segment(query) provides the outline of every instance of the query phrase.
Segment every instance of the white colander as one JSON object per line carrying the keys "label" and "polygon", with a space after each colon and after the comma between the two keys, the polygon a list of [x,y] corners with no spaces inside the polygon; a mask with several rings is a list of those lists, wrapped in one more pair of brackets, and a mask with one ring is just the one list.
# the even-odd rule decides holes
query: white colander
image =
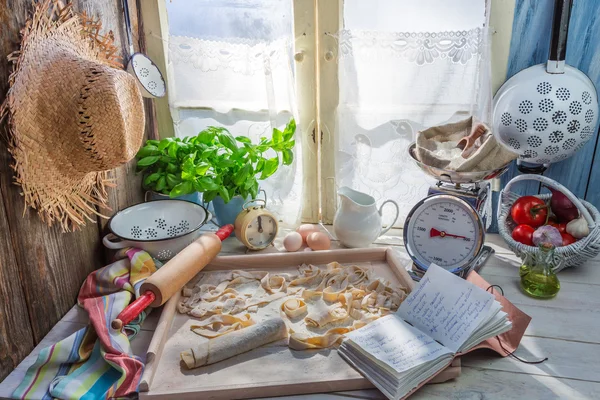
{"label": "white colander", "polygon": [[549,59],[546,64],[538,64],[520,72],[508,80],[500,89],[494,99],[494,111],[493,130],[498,141],[515,153],[519,154],[519,160],[530,163],[547,165],[570,157],[595,135],[598,116],[598,104],[597,93],[593,83],[583,72],[565,64],[566,42],[572,0],[556,0]]}

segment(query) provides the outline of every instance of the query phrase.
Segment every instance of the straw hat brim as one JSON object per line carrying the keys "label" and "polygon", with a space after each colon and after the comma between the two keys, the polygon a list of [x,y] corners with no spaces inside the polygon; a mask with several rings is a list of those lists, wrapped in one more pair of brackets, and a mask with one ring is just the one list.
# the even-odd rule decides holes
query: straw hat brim
{"label": "straw hat brim", "polygon": [[36,209],[47,224],[59,223],[64,231],[77,229],[88,221],[96,223],[99,208],[108,208],[107,186],[111,186],[110,170],[132,159],[141,145],[144,131],[144,115],[143,100],[134,77],[128,74],[116,60],[116,50],[111,39],[99,35],[100,24],[72,11],[70,5],[62,8],[57,0],[46,0],[37,4],[33,15],[22,32],[21,50],[11,56],[14,68],[10,78],[10,86],[2,114],[7,116],[10,136],[9,150],[14,160],[15,183],[21,186],[26,205]]}

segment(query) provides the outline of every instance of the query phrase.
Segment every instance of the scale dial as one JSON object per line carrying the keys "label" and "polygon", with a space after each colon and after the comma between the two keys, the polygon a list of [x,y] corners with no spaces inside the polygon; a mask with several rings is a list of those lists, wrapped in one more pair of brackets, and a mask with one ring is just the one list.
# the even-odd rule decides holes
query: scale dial
{"label": "scale dial", "polygon": [[[237,216],[234,224],[236,237],[247,247],[252,250],[259,250],[268,247],[274,240],[278,231],[278,224],[275,216],[265,209],[264,206],[255,206],[247,207],[244,205],[243,211]],[[253,200],[255,203],[259,200]]]}
{"label": "scale dial", "polygon": [[449,195],[433,195],[422,200],[412,209],[407,218],[404,228],[404,238],[405,246],[409,254],[418,267],[425,270],[433,263],[452,272],[456,272],[470,263],[477,255],[481,249],[484,239],[484,229],[481,219],[478,214],[469,203],[455,196]]}

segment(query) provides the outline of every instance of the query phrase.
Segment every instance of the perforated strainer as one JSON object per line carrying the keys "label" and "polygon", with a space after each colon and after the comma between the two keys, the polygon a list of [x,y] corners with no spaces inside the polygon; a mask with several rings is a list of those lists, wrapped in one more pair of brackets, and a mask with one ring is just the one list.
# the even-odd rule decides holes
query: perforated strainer
{"label": "perforated strainer", "polygon": [[532,172],[521,165],[520,161],[537,164],[547,165],[570,157],[595,135],[598,116],[598,102],[596,90],[591,80],[580,70],[565,64],[566,44],[572,0],[556,0],[555,4],[549,60],[546,64],[538,64],[522,71],[510,78],[500,89],[494,99],[494,134],[500,143],[519,155],[518,164],[521,171]]}

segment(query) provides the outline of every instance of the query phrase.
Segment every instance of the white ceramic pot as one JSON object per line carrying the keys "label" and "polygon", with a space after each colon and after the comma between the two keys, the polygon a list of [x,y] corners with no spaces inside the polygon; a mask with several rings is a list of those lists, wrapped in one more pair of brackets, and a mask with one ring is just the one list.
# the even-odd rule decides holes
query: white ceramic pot
{"label": "white ceramic pot", "polygon": [[[397,203],[391,200],[386,200],[378,209],[374,198],[368,194],[356,191],[347,187],[343,187],[338,190],[340,201],[334,218],[333,225],[334,232],[340,243],[346,247],[354,248],[367,247],[376,239],[385,233],[391,228],[398,218],[399,210]],[[393,222],[385,229],[382,229],[382,208],[386,203],[390,203],[394,205],[396,209],[396,215]]]}
{"label": "white ceramic pot", "polygon": [[127,247],[135,247],[146,251],[153,257],[162,261],[168,260],[199,237],[202,233],[200,228],[213,217],[203,206],[183,200],[170,199],[164,200],[151,201],[131,206],[118,212],[109,220],[108,227],[111,232],[103,238],[103,245],[110,249],[119,249]]}

